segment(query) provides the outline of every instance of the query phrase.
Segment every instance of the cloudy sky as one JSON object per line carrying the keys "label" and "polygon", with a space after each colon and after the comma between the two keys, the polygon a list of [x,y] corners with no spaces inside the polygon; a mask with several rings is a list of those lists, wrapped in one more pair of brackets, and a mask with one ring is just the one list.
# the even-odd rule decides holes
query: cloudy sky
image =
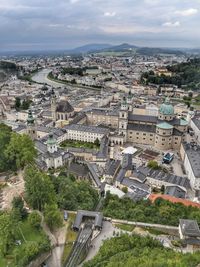
{"label": "cloudy sky", "polygon": [[9,50],[25,50],[66,49],[89,43],[105,43],[118,44],[124,42],[143,46],[166,47],[200,47],[200,0],[0,0],[0,51]]}

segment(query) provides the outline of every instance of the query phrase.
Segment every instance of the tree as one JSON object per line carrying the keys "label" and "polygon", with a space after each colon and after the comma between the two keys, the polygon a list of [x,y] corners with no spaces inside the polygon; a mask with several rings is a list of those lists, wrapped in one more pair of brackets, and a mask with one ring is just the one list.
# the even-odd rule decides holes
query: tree
{"label": "tree", "polygon": [[18,110],[20,109],[21,105],[21,101],[19,97],[16,97],[15,100],[15,109]]}
{"label": "tree", "polygon": [[59,208],[71,210],[76,210],[80,209],[93,210],[96,205],[98,201],[98,195],[97,191],[93,188],[91,186],[88,182],[84,181],[74,181],[73,176],[71,180],[70,176],[58,176],[60,177],[56,177],[52,180],[54,184],[57,195]]}
{"label": "tree", "polygon": [[18,212],[19,216],[19,220],[26,218],[27,214],[27,212],[25,208],[24,207],[24,202],[20,196],[16,197],[14,197],[12,203],[12,207],[13,213],[14,211],[17,215]]}
{"label": "tree", "polygon": [[26,100],[24,99],[22,103],[21,108],[23,110],[28,110],[30,106],[31,101],[30,100]]}
{"label": "tree", "polygon": [[7,158],[5,152],[8,145],[10,141],[12,130],[11,128],[4,124],[0,124],[0,172],[10,170],[8,169],[13,169],[13,164],[8,164],[10,163]]}
{"label": "tree", "polygon": [[41,218],[40,214],[36,211],[34,211],[29,215],[28,220],[31,226],[32,226],[37,229],[39,229],[41,225]]}
{"label": "tree", "polygon": [[126,193],[128,192],[128,188],[127,187],[123,187],[122,190],[125,194]]}
{"label": "tree", "polygon": [[156,170],[160,168],[157,161],[153,160],[150,160],[147,165],[148,167]]}
{"label": "tree", "polygon": [[23,168],[28,164],[33,162],[36,156],[36,150],[33,142],[29,136],[24,134],[22,135],[15,133],[13,133],[12,132],[10,141],[7,147],[5,152],[8,160],[15,163],[17,169]]}
{"label": "tree", "polygon": [[161,189],[162,194],[164,194],[165,190],[165,186],[163,185],[162,184]]}
{"label": "tree", "polygon": [[188,94],[188,96],[191,100],[193,96],[193,92],[190,91]]}
{"label": "tree", "polygon": [[95,139],[94,143],[98,148],[100,145],[100,143],[98,138],[96,138],[96,141]]}
{"label": "tree", "polygon": [[25,181],[25,196],[27,200],[27,201],[31,206],[34,209],[43,210],[46,203],[52,204],[55,203],[56,199],[54,188],[49,176],[32,165],[31,167],[26,168],[24,177]]}
{"label": "tree", "polygon": [[62,222],[63,222],[60,211],[59,210],[57,204],[50,204],[52,205],[46,204],[45,207],[44,214],[45,218],[45,222],[46,222],[50,229],[51,230],[53,230],[57,228],[62,226]]}
{"label": "tree", "polygon": [[17,225],[15,220],[13,220],[11,214],[7,213],[4,213],[0,215],[0,251],[3,256],[5,256],[7,253],[9,249],[14,243],[16,235],[16,231]]}

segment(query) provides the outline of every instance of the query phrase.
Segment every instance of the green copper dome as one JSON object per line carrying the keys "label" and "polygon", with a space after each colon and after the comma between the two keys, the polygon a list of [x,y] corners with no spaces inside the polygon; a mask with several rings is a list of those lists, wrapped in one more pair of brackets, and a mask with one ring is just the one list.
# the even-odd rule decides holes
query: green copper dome
{"label": "green copper dome", "polygon": [[50,132],[47,142],[48,145],[52,145],[56,144],[56,140],[54,138],[53,134],[51,133]]}
{"label": "green copper dome", "polygon": [[158,128],[168,130],[173,129],[173,126],[166,122],[163,122],[157,125]]}
{"label": "green copper dome", "polygon": [[174,115],[174,108],[170,103],[169,98],[166,98],[165,102],[160,106],[159,112],[164,115]]}

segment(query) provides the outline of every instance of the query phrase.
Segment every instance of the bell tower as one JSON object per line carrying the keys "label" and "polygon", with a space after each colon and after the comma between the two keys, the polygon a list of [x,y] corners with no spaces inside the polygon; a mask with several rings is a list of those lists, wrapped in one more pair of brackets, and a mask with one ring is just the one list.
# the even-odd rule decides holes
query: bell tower
{"label": "bell tower", "polygon": [[128,107],[127,102],[125,97],[123,97],[123,99],[121,103],[121,107],[119,113],[119,134],[123,134],[124,138],[124,142],[126,142],[127,138],[127,134],[128,120]]}
{"label": "bell tower", "polygon": [[32,112],[31,110],[28,111],[27,126],[27,133],[31,138],[33,140],[37,138],[36,128],[35,125],[35,121],[33,117]]}
{"label": "bell tower", "polygon": [[57,143],[55,139],[54,138],[52,133],[50,133],[47,141],[47,148],[48,152],[52,154],[53,153],[57,151]]}
{"label": "bell tower", "polygon": [[55,123],[56,121],[56,96],[54,91],[52,88],[51,95],[51,106],[52,118]]}

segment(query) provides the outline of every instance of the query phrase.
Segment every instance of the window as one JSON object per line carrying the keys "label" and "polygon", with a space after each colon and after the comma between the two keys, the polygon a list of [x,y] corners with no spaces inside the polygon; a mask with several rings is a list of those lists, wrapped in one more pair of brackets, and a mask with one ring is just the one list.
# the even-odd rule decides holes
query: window
{"label": "window", "polygon": [[136,133],[136,135],[139,135],[139,133]]}
{"label": "window", "polygon": [[165,141],[165,138],[163,138],[162,141]]}
{"label": "window", "polygon": [[150,136],[153,136],[153,134],[150,134]]}
{"label": "window", "polygon": [[143,136],[146,136],[146,133],[143,133]]}

